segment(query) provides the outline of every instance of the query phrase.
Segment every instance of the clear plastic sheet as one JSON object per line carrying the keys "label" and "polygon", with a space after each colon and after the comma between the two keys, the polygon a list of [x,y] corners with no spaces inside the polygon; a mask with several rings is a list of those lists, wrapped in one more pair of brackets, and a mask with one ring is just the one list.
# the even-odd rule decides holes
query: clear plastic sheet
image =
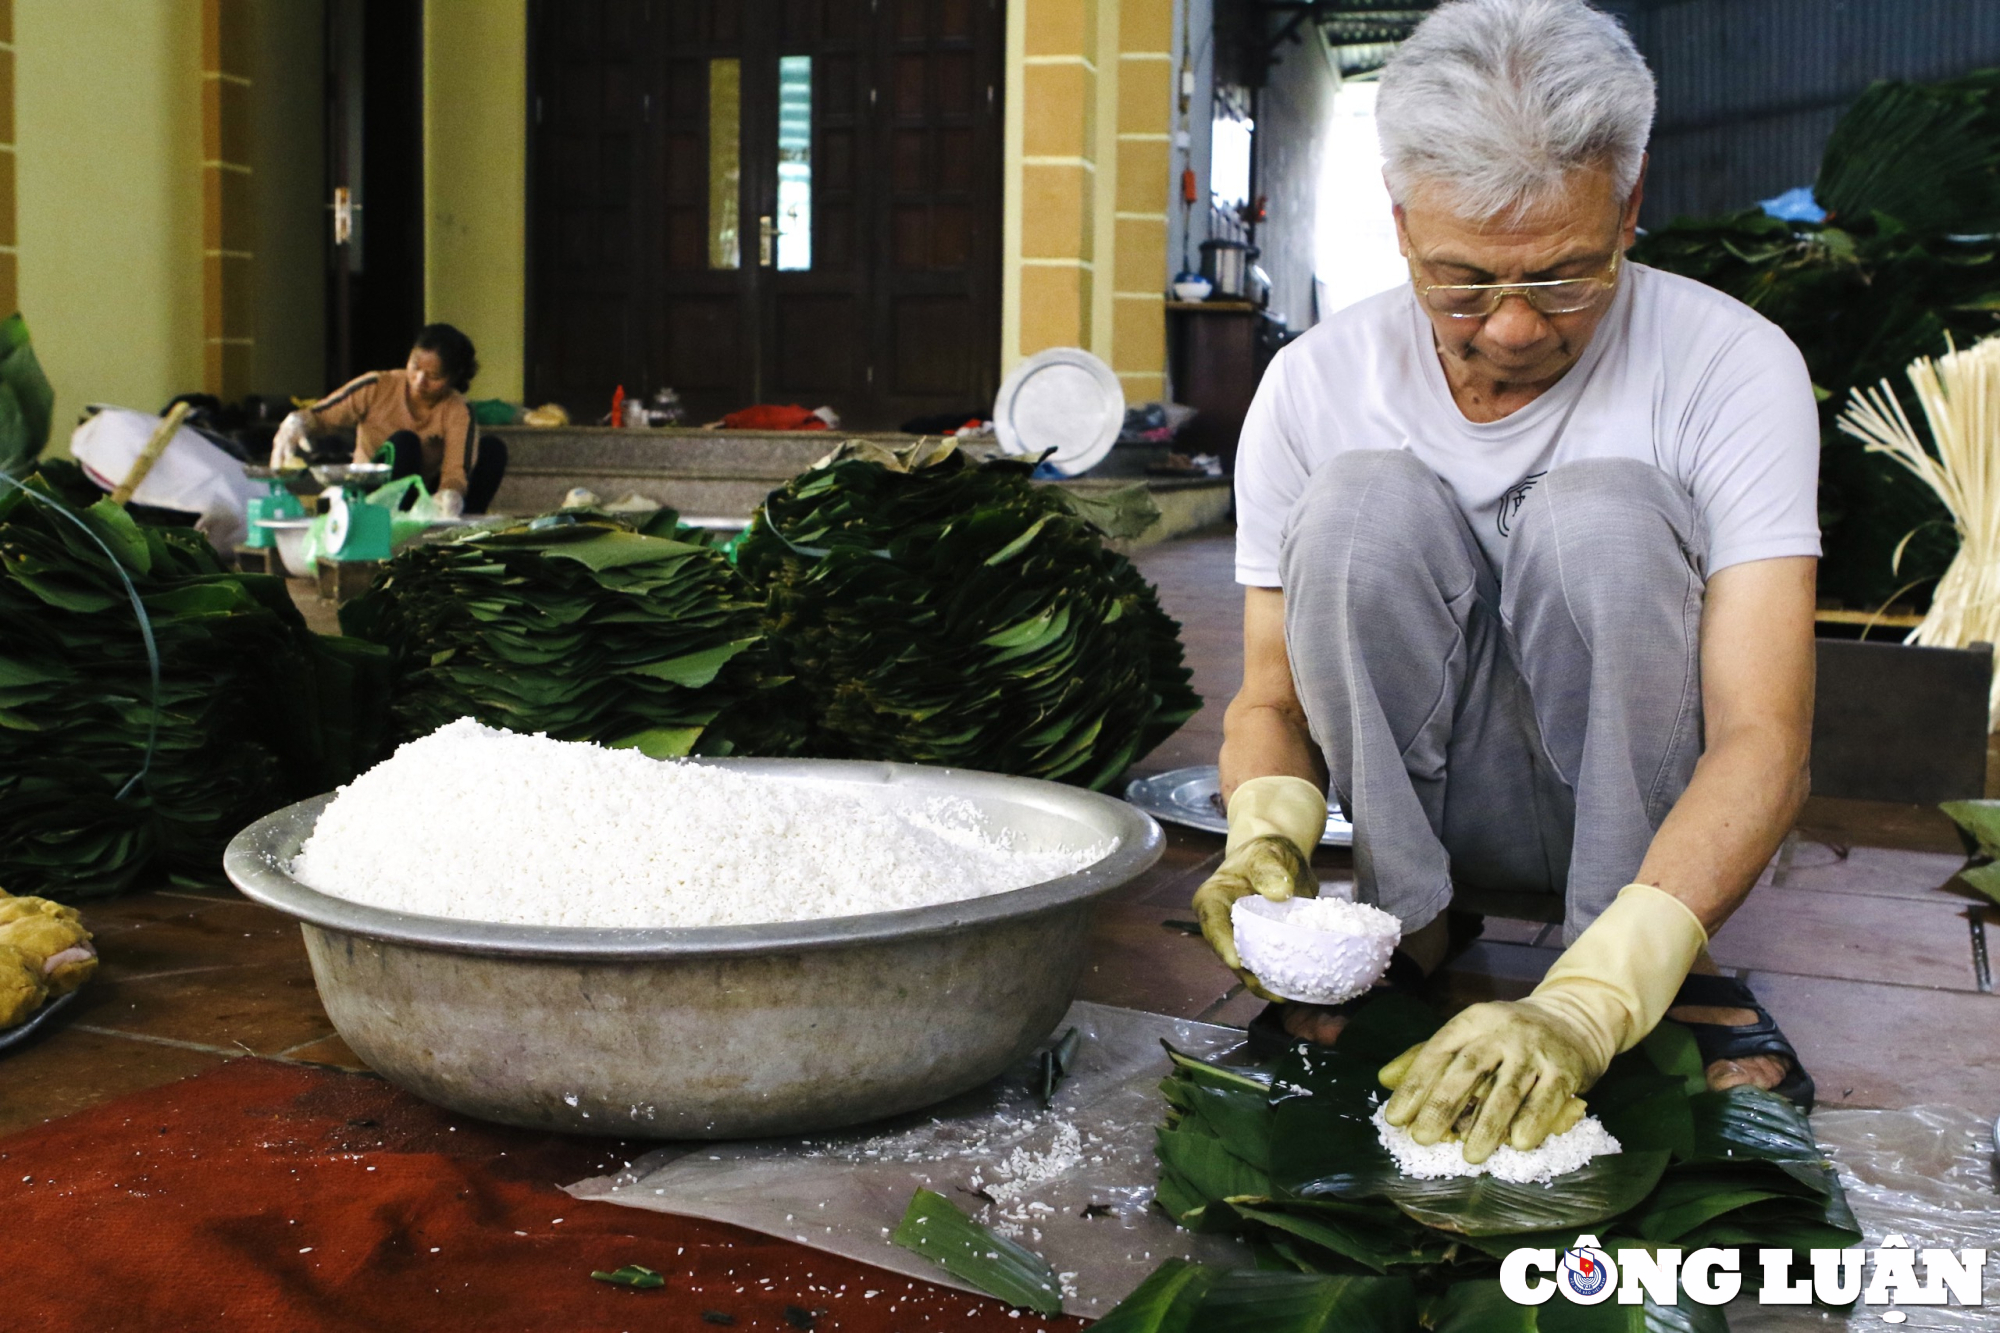
{"label": "clear plastic sheet", "polygon": [[[941,1269],[887,1240],[916,1187],[930,1187],[1047,1258],[1065,1280],[1065,1310],[1094,1318],[1108,1311],[1167,1257],[1186,1257],[1226,1267],[1248,1264],[1248,1250],[1227,1238],[1190,1235],[1149,1207],[1155,1178],[1154,1131],[1166,1109],[1156,1087],[1169,1068],[1159,1041],[1205,1059],[1226,1058],[1243,1040],[1239,1031],[1079,1001],[1056,1032],[1075,1024],[1085,1037],[1076,1065],[1048,1111],[1040,1107],[1033,1060],[995,1083],[920,1113],[826,1138],[666,1147],[636,1159],[626,1171],[568,1186],[571,1195],[720,1221],[791,1239],[924,1280],[961,1286]],[[1912,1248],[2000,1248],[2000,1188],[1991,1120],[1955,1107],[1927,1106],[1898,1111],[1826,1110],[1812,1116],[1818,1140],[1836,1163],[1871,1250],[1888,1234],[1902,1235]],[[1759,1306],[1751,1295],[1728,1310],[1733,1333],[1824,1333],[1846,1329],[1968,1330],[2000,1328],[2000,1308],[1902,1307],[1906,1323],[1885,1322],[1888,1307],[1858,1305],[1850,1312]]]}
{"label": "clear plastic sheet", "polygon": [[890,1243],[889,1236],[919,1185],[943,1193],[975,1218],[1043,1255],[1064,1279],[1066,1312],[1092,1317],[1104,1315],[1167,1257],[1190,1258],[1227,1267],[1249,1263],[1247,1250],[1231,1239],[1188,1234],[1150,1206],[1155,1178],[1154,1135],[1165,1108],[1156,1086],[1170,1068],[1160,1041],[1205,1060],[1223,1057],[1242,1044],[1242,1031],[1078,1001],[1051,1036],[1075,1025],[1084,1040],[1049,1109],[1042,1108],[1033,1059],[981,1089],[912,1115],[821,1138],[671,1146],[644,1155],[623,1171],[566,1187],[577,1197],[712,1219],[797,1241],[927,1281],[963,1286],[928,1260]]}
{"label": "clear plastic sheet", "polygon": [[[1837,1165],[1851,1205],[1864,1230],[1863,1245],[1873,1251],[1887,1234],[1901,1235],[1913,1249],[2000,1249],[2000,1173],[1996,1173],[1994,1122],[1988,1117],[1950,1106],[1922,1106],[1896,1111],[1824,1110],[1811,1116],[1816,1137]],[[2000,1310],[1990,1297],[1985,1307],[1897,1306],[1908,1319],[1897,1324],[1884,1320],[1891,1307],[1857,1305],[1848,1313],[1756,1305],[1754,1297],[1736,1301],[1728,1308],[1733,1333],[1822,1333],[1842,1329],[1992,1330],[2000,1326]],[[1985,1289],[1994,1291],[1994,1267],[1989,1263]]]}

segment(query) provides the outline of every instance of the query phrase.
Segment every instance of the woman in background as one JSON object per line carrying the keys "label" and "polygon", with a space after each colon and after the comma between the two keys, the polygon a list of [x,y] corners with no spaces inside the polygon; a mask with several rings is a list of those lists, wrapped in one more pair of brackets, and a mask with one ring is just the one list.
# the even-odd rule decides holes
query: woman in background
{"label": "woman in background", "polygon": [[487,511],[506,468],[506,444],[496,438],[479,439],[465,394],[478,370],[474,346],[468,336],[450,324],[434,323],[419,330],[404,369],[366,373],[309,407],[292,412],[281,425],[273,445],[272,465],[275,469],[307,455],[312,436],[351,426],[355,432],[354,462],[372,462],[385,443],[394,444],[394,478],[419,474],[446,516]]}

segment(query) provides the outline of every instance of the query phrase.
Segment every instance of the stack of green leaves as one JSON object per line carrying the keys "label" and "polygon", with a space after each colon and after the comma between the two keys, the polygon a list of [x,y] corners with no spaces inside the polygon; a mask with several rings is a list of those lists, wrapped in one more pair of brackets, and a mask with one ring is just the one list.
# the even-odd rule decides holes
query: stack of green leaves
{"label": "stack of green leaves", "polygon": [[422,735],[463,716],[516,732],[635,747],[654,757],[785,749],[766,735],[759,695],[769,687],[758,663],[759,608],[724,556],[662,509],[642,523],[589,512],[556,514],[406,549],[369,591],[342,609],[345,631],[389,648],[395,663],[394,731],[400,740]]}
{"label": "stack of green leaves", "polygon": [[[70,900],[117,892],[151,868],[208,881],[219,875],[221,848],[247,823],[281,805],[338,785],[374,759],[384,739],[380,723],[387,683],[387,656],[365,644],[317,637],[307,629],[279,578],[230,574],[198,532],[141,525],[107,499],[68,461],[46,461],[25,484],[0,484],[0,883],[13,892]],[[156,695],[145,628],[132,603],[136,594],[160,662]]]}
{"label": "stack of green leaves", "polygon": [[1104,788],[1199,709],[1174,623],[1131,562],[1105,545],[1107,537],[1135,536],[1157,515],[1141,489],[1096,503],[1031,481],[1031,466],[1003,460],[975,466],[947,442],[897,452],[853,442],[770,496],[736,551],[739,568],[763,594],[776,671],[791,678],[786,710],[806,753],[821,757],[878,759],[983,769]]}
{"label": "stack of green leaves", "polygon": [[1813,193],[1830,215],[1824,223],[1779,220],[1755,208],[1715,219],[1681,219],[1650,231],[1631,252],[1635,260],[1701,280],[1744,301],[1784,329],[1802,351],[1821,398],[1822,438],[1820,508],[1827,549],[1820,566],[1821,594],[1867,610],[1904,596],[1923,604],[1959,545],[1948,516],[1928,487],[1836,429],[1850,390],[1888,380],[1910,414],[1918,411],[1902,371],[1916,357],[1944,353],[1949,335],[1962,347],[2000,328],[2000,71],[1986,71],[1941,84],[1877,83],[1844,115],[1829,138]]}
{"label": "stack of green leaves", "polygon": [[[1190,1230],[1238,1234],[1252,1246],[1262,1272],[1219,1275],[1181,1263],[1167,1266],[1099,1325],[1107,1333],[1187,1327],[1255,1327],[1268,1333],[1323,1328],[1534,1330],[1537,1311],[1501,1299],[1496,1280],[1501,1257],[1519,1247],[1567,1249],[1581,1233],[1596,1234],[1605,1248],[1793,1249],[1800,1272],[1808,1249],[1851,1247],[1860,1236],[1838,1180],[1801,1113],[1777,1096],[1748,1088],[1709,1092],[1691,1035],[1677,1024],[1665,1023],[1639,1048],[1620,1057],[1589,1094],[1590,1107],[1624,1148],[1544,1185],[1509,1184],[1489,1176],[1427,1180],[1403,1176],[1381,1144],[1371,1117],[1382,1090],[1376,1076],[1383,1063],[1437,1030],[1437,1016],[1415,1001],[1384,994],[1357,1011],[1333,1049],[1297,1046],[1268,1067],[1222,1068],[1177,1055],[1163,1090],[1171,1107],[1158,1141],[1160,1205]],[[1568,1329],[1635,1328],[1631,1307],[1558,1303],[1546,1308]],[[1679,1309],[1646,1311],[1647,1329],[1726,1329],[1721,1312],[1685,1300]],[[1753,1287],[1762,1269],[1748,1253],[1741,1271]]]}

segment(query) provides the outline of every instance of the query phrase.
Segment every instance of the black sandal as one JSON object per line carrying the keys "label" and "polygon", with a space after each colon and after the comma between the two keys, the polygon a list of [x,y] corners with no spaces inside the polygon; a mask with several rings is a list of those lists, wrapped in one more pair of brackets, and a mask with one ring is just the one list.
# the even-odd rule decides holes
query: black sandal
{"label": "black sandal", "polygon": [[1757,1021],[1746,1026],[1683,1022],[1695,1039],[1704,1067],[1719,1060],[1737,1060],[1752,1056],[1777,1056],[1789,1062],[1790,1072],[1772,1091],[1790,1100],[1803,1114],[1812,1111],[1817,1090],[1794,1048],[1746,984],[1734,978],[1691,973],[1685,980],[1669,1009],[1687,1006],[1748,1009],[1757,1014]]}

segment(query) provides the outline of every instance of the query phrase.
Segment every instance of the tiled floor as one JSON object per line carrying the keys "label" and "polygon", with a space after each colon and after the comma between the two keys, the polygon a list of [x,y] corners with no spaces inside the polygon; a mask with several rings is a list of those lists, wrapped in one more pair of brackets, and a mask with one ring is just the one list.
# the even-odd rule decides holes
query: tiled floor
{"label": "tiled floor", "polygon": [[[1879,1107],[1943,1101],[1990,1112],[2000,1084],[2000,998],[1979,992],[1973,972],[1970,911],[1979,897],[1950,881],[1961,862],[1952,828],[1935,810],[1815,800],[1759,890],[1716,939],[1715,954],[1724,967],[1747,977],[1799,1047],[1818,1080],[1823,1104]],[[0,1134],[125,1093],[168,1082],[247,1054],[358,1069],[319,1006],[296,927],[232,895],[171,892],[139,894],[87,910],[105,962],[68,1025],[0,1062]],[[1193,932],[1188,897],[1220,857],[1220,837],[1174,828],[1160,866],[1116,895],[1099,915],[1082,997],[1240,1025],[1259,1009]],[[1208,707],[1138,768],[1141,775],[1215,760],[1223,708],[1239,681],[1239,595],[1231,580],[1231,540],[1212,534],[1141,551],[1138,559],[1183,627],[1190,664]],[[1441,1003],[1524,994],[1555,952],[1541,923],[1488,918],[1485,936],[1433,983]],[[1322,852],[1321,878],[1336,881],[1352,874],[1346,853]]]}

